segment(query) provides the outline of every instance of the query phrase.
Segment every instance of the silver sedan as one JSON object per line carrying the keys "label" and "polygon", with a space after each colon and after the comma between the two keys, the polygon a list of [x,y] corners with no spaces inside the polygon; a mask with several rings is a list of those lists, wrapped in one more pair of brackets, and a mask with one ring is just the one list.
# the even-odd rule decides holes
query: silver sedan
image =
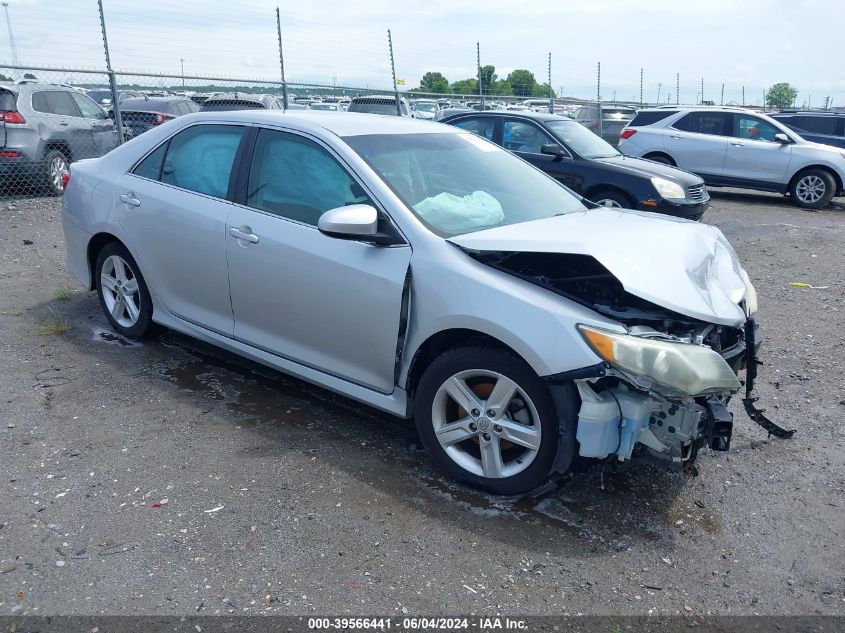
{"label": "silver sedan", "polygon": [[553,472],[566,472],[575,457],[660,460],[676,469],[694,460],[699,448],[728,449],[731,422],[723,404],[740,386],[737,374],[745,360],[757,302],[754,289],[724,236],[714,227],[640,212],[590,208],[567,188],[500,147],[458,128],[395,117],[340,113],[243,111],[193,114],[168,122],[98,159],[73,163],[62,206],[68,267],[88,289],[95,289],[111,326],[126,337],[142,338],[156,322],[399,416],[414,417],[422,440],[438,465],[457,480],[496,493],[516,495],[540,484]]}

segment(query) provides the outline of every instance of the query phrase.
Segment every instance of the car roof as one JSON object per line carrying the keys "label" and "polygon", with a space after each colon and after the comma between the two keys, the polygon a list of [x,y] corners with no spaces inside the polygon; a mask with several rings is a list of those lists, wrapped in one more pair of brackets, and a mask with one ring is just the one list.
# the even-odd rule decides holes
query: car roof
{"label": "car roof", "polygon": [[782,114],[798,114],[804,116],[836,116],[841,117],[845,116],[845,112],[819,111],[793,110],[781,110],[770,114],[770,116],[776,116]]}
{"label": "car roof", "polygon": [[[517,117],[530,119],[540,121],[547,121],[560,120],[573,121],[569,117],[553,114],[528,110],[485,110],[479,111],[471,110],[471,111],[454,115],[455,119],[471,112],[476,115],[481,115],[499,117]],[[451,116],[441,119],[453,118]]]}
{"label": "car roof", "polygon": [[319,132],[326,131],[340,137],[382,134],[447,133],[466,133],[453,127],[413,118],[363,113],[332,112],[309,110],[298,110],[294,112],[279,110],[252,110],[245,110],[214,112],[200,112],[182,116],[179,120],[187,122],[238,122],[263,125],[284,125],[303,131]]}

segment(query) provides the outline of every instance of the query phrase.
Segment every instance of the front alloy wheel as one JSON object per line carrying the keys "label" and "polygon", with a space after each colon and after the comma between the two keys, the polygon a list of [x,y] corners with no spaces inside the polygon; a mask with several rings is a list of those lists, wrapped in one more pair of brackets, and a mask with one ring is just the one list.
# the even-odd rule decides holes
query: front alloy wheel
{"label": "front alloy wheel", "polygon": [[536,456],[541,445],[542,431],[536,406],[514,381],[503,375],[489,370],[467,370],[455,374],[446,380],[437,391],[432,407],[432,422],[435,435],[441,447],[454,462],[470,473],[487,478],[499,479],[515,475],[528,468]]}
{"label": "front alloy wheel", "polygon": [[827,172],[819,169],[811,169],[800,175],[793,183],[790,191],[794,203],[803,208],[818,209],[830,202],[834,194],[835,184],[833,177]]}
{"label": "front alloy wheel", "polygon": [[548,387],[524,361],[506,350],[493,347],[470,346],[455,348],[444,353],[428,366],[418,384],[414,398],[415,421],[421,440],[439,467],[455,480],[483,490],[499,494],[514,495],[529,491],[546,481],[554,466],[561,471],[567,470],[574,454],[577,411],[576,396],[566,389],[559,411]]}

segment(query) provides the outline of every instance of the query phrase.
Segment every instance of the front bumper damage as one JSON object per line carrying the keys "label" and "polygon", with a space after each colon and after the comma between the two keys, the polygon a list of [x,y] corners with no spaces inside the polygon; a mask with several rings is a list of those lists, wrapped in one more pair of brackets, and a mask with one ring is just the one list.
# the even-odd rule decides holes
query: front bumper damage
{"label": "front bumper damage", "polygon": [[[630,460],[655,462],[677,471],[693,464],[699,450],[705,447],[726,452],[730,447],[734,419],[726,407],[733,394],[728,392],[696,397],[677,398],[646,390],[608,364],[600,364],[569,377],[575,382],[581,401],[576,433],[580,456],[603,459],[615,456],[621,461]],[[757,352],[762,340],[761,330],[750,317],[744,327],[744,337],[728,349],[719,352],[735,372],[746,370],[744,406],[750,417],[772,435],[783,438],[791,437],[795,431],[786,431],[769,420],[754,405],[756,399],[751,396],[759,363]]]}

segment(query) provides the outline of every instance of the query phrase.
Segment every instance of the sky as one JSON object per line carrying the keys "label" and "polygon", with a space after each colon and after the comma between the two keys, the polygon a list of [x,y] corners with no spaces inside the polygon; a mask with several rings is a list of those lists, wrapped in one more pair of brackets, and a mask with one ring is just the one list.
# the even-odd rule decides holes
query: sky
{"label": "sky", "polygon": [[[784,80],[799,89],[797,104],[822,105],[829,96],[833,105],[845,106],[845,0],[521,0],[428,0],[410,3],[393,0],[228,0],[103,0],[113,68],[122,71],[180,73],[183,63],[185,74],[278,80],[280,73],[275,8],[280,12],[287,81],[388,89],[392,85],[386,29],[391,29],[397,75],[408,88],[416,86],[425,71],[439,71],[452,81],[476,75],[476,42],[480,45],[481,63],[494,65],[500,78],[515,68],[529,68],[541,82],[546,80],[549,52],[552,56],[551,85],[564,95],[588,98],[597,95],[597,63],[601,63],[601,98],[639,101],[641,67],[645,102],[675,100],[676,73],[680,74],[680,100],[691,104],[699,100],[703,78],[705,99],[719,103],[724,82],[724,103],[740,102],[744,85],[746,104],[759,104],[767,86]],[[87,69],[104,68],[104,56],[96,0],[7,0],[18,62],[24,64]],[[4,15],[0,16],[0,64],[13,61]],[[42,78],[79,81],[79,74],[41,72]]]}

